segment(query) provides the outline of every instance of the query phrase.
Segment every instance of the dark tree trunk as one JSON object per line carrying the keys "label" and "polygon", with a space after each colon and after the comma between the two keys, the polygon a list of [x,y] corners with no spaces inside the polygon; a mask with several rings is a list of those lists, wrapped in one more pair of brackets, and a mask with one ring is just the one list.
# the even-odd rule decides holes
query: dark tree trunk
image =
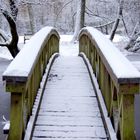
{"label": "dark tree trunk", "polygon": [[5,45],[8,49],[13,57],[14,57],[18,54],[19,50],[17,45],[18,43],[18,35],[15,22],[12,17],[7,11],[1,10],[3,14],[7,20],[10,26],[11,36],[12,34],[12,39],[10,43],[11,44],[7,44]]}

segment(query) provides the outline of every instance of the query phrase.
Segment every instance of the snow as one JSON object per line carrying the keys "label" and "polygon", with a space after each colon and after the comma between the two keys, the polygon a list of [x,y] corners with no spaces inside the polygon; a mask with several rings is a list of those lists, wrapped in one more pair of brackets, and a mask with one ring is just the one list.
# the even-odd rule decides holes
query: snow
{"label": "snow", "polygon": [[93,40],[95,40],[96,44],[98,44],[99,49],[103,55],[106,59],[110,66],[113,72],[116,76],[118,78],[138,78],[140,77],[140,73],[123,55],[113,44],[110,40],[97,30],[91,27],[85,27],[81,32],[82,34],[82,31],[86,31],[90,35]]}
{"label": "snow", "polygon": [[28,77],[28,76],[30,73],[32,69],[32,67],[34,64],[34,63],[38,56],[40,50],[44,41],[49,37],[46,36],[49,36],[50,32],[54,30],[53,29],[52,27],[45,27],[43,28],[33,36],[27,44],[25,44],[23,48],[16,57],[11,63],[7,69],[4,73],[3,76],[19,76]]}
{"label": "snow", "polygon": [[1,47],[0,50],[0,58],[3,58],[8,60],[12,60],[13,58],[10,53],[6,47]]}
{"label": "snow", "polygon": [[72,41],[73,35],[60,35],[60,49],[59,50],[61,55],[64,56],[77,56],[79,53],[79,46],[78,42],[73,43]]}
{"label": "snow", "polygon": [[140,72],[140,61],[133,61],[132,63]]}

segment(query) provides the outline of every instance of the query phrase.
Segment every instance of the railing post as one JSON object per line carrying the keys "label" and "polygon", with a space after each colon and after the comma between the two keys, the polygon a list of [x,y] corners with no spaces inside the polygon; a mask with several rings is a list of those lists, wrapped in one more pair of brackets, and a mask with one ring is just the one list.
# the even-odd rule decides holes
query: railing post
{"label": "railing post", "polygon": [[119,95],[122,95],[121,116],[120,128],[121,132],[121,140],[134,140],[136,139],[135,136],[134,119],[134,95],[139,92],[139,84],[130,84],[128,85],[120,85]]}
{"label": "railing post", "polygon": [[10,132],[9,130],[8,140],[20,140],[22,139],[22,135],[24,132],[23,116],[23,100],[24,96],[23,94],[25,93],[17,93],[13,92],[12,94],[11,92],[11,104],[10,119]]}

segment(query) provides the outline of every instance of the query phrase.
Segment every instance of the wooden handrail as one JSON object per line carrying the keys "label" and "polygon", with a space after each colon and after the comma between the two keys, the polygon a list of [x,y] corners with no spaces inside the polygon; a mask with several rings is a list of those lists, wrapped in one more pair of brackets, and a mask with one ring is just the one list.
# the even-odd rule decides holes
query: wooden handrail
{"label": "wooden handrail", "polygon": [[30,116],[32,113],[32,109],[34,101],[35,98],[39,87],[40,87],[40,82],[44,72],[47,64],[51,56],[59,50],[59,39],[60,39],[59,35],[55,29],[51,27],[45,27],[35,34],[30,40],[27,44],[25,44],[23,48],[16,57],[11,63],[3,74],[3,80],[5,81],[6,85],[6,91],[11,92],[11,101],[10,122],[10,129],[8,137],[8,140],[19,140],[23,139],[23,135],[25,131],[26,126]]}
{"label": "wooden handrail", "polygon": [[134,95],[139,92],[140,74],[140,73],[121,53],[112,43],[110,40],[105,37],[102,33],[95,29],[91,27],[87,27],[82,29],[79,35],[79,46],[80,52],[84,52],[89,60],[92,66],[94,72],[99,83],[99,86],[103,96],[108,112],[108,114],[112,122],[115,131],[119,140],[133,140],[135,139],[134,126]]}

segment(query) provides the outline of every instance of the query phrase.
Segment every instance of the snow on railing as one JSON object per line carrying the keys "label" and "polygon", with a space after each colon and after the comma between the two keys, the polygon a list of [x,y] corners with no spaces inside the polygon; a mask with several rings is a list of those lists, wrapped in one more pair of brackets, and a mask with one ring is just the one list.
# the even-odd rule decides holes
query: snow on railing
{"label": "snow on railing", "polygon": [[10,129],[8,139],[11,140],[16,139],[21,140],[23,136],[27,122],[29,118],[32,113],[32,108],[38,89],[40,86],[40,82],[43,75],[45,71],[46,66],[50,58],[54,53],[58,52],[59,46],[59,35],[55,29],[51,27],[45,27],[38,32],[33,36],[31,38],[27,44],[25,44],[23,48],[11,63],[3,74],[3,80],[5,81],[6,85],[6,90],[11,93],[11,98]]}
{"label": "snow on railing", "polygon": [[84,52],[89,60],[93,68],[93,70],[96,76],[99,83],[99,86],[101,91],[108,110],[109,117],[110,117],[113,124],[114,129],[118,136],[121,140],[127,140],[131,139],[131,140],[135,139],[134,128],[134,94],[139,93],[140,73],[123,55],[113,44],[107,37],[97,30],[91,27],[86,27],[81,30],[81,31],[79,35],[79,44],[80,52]]}

